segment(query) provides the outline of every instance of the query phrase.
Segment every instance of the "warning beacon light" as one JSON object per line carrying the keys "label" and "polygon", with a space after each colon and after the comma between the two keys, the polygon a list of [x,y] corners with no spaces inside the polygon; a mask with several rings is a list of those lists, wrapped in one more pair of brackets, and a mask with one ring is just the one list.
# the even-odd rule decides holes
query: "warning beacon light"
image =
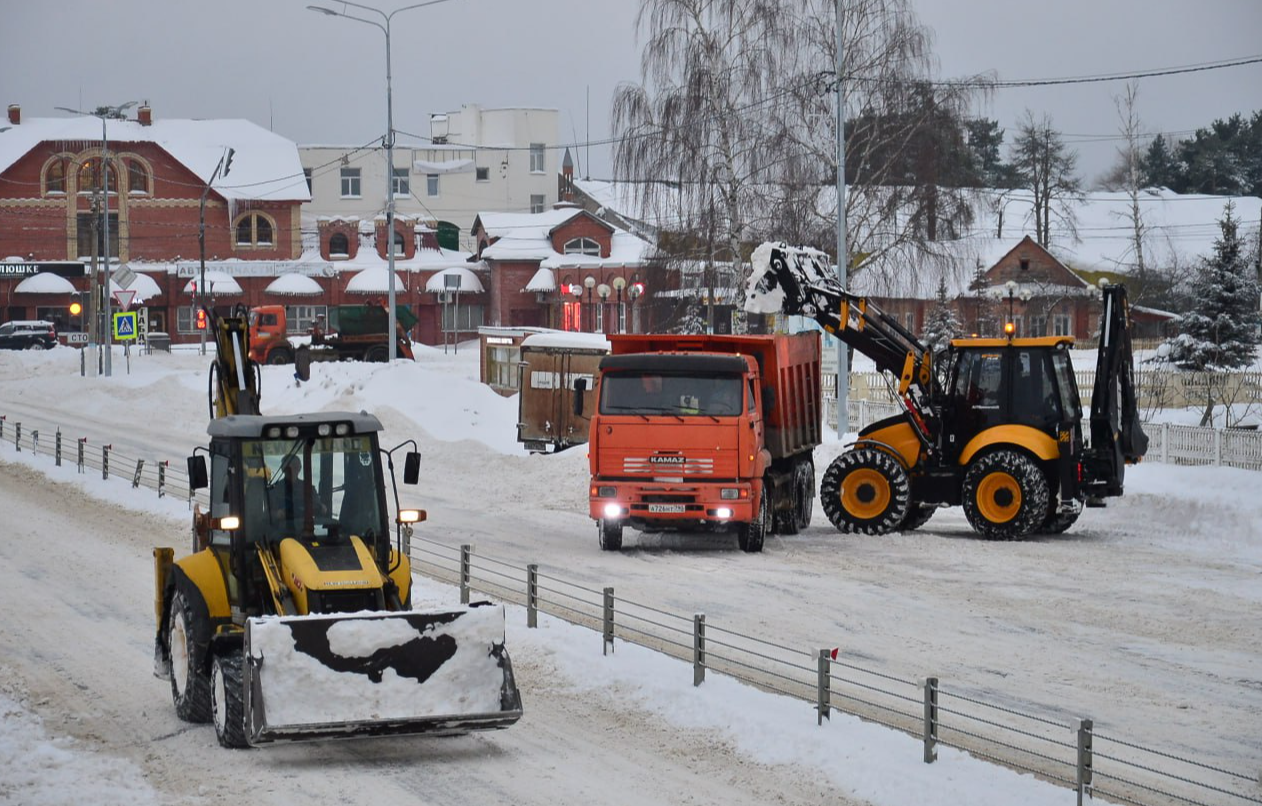
{"label": "warning beacon light", "polygon": [[204,308],[198,308],[196,314],[196,329],[201,330],[206,329],[206,312]]}

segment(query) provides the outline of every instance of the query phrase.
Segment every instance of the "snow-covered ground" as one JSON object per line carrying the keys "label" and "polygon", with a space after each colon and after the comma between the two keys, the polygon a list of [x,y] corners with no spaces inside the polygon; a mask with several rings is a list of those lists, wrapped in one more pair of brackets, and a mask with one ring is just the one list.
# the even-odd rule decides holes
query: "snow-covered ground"
{"label": "snow-covered ground", "polygon": [[[152,545],[186,546],[189,517],[185,504],[13,449],[12,426],[41,429],[43,446],[58,424],[69,441],[177,463],[206,437],[206,358],[190,352],[114,359],[114,378],[80,377],[77,352],[63,347],[46,353],[0,353],[0,415],[8,416],[0,452],[0,610],[0,804],[183,803],[401,800],[430,803],[680,803],[1065,804],[1073,793],[944,748],[936,765],[921,764],[918,740],[838,714],[820,729],[808,704],[756,691],[714,674],[696,689],[688,666],[627,644],[606,657],[592,632],[544,617],[538,630],[526,630],[524,611],[509,607],[508,640],[527,715],[509,731],[444,739],[425,737],[289,745],[232,754],[217,748],[212,728],[178,722],[165,683],[152,677]],[[387,445],[416,437],[424,457],[420,489],[405,491],[405,503],[429,510],[421,534],[448,544],[474,543],[478,553],[590,586],[617,585],[620,596],[685,614],[704,611],[714,623],[792,647],[840,646],[843,658],[909,681],[936,674],[945,686],[1060,719],[1092,716],[1099,731],[1251,775],[1262,767],[1262,476],[1248,471],[1144,464],[1130,471],[1126,497],[1086,514],[1066,536],[1000,544],[975,539],[958,510],[939,513],[921,532],[878,539],[837,534],[816,508],[814,525],[796,537],[771,537],[759,556],[740,553],[733,538],[688,539],[630,533],[621,554],[601,553],[586,513],[586,462],[581,448],[553,456],[527,455],[515,442],[516,403],[477,383],[476,349],[456,354],[422,349],[416,363],[315,365],[313,381],[298,387],[284,367],[264,367],[263,407],[268,413],[365,408],[383,419]],[[457,592],[418,576],[425,603],[454,604]],[[842,447],[833,439],[815,452],[819,473]]]}

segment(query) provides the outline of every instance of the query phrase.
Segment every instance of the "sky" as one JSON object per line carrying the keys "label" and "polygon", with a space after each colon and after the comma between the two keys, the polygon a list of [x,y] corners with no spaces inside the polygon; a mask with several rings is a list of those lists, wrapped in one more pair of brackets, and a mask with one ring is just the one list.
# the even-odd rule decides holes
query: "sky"
{"label": "sky", "polygon": [[[810,704],[754,689],[713,672],[695,688],[690,665],[624,642],[606,655],[595,632],[542,615],[539,629],[528,629],[522,607],[506,607],[507,638],[527,712],[515,727],[478,738],[277,746],[231,758],[260,803],[342,799],[393,800],[423,791],[428,803],[512,802],[652,804],[677,779],[695,803],[770,803],[752,779],[808,781],[825,796],[808,801],[799,789],[782,793],[779,802],[1057,806],[1072,801],[1071,792],[940,746],[938,762],[925,765],[919,739],[838,713],[819,728]],[[1127,707],[1121,725],[1101,718],[1098,733],[1129,736],[1138,724],[1142,745],[1161,747],[1178,736],[1183,755],[1203,756],[1205,742],[1228,729],[1210,713],[1194,726],[1169,727],[1232,693],[1233,737],[1257,715],[1258,695],[1238,682],[1255,666],[1257,622],[1249,617],[1262,543],[1252,471],[1144,463],[1129,475],[1125,508],[1107,528],[1081,526],[1061,541],[994,544],[959,538],[946,516],[911,541],[919,547],[901,561],[893,555],[904,538],[852,542],[817,526],[832,555],[845,555],[849,572],[821,583],[834,591],[849,586],[867,560],[884,557],[888,584],[861,587],[858,598],[898,611],[920,634],[949,633],[965,643],[934,661],[945,666],[977,639],[995,643],[1002,658],[971,692],[1021,692],[1003,703],[1026,712],[1038,689],[994,676],[1046,670],[1069,686],[1063,697],[1081,702],[1091,670],[1135,658],[1132,675],[1113,670],[1102,679]],[[153,631],[147,542],[188,528],[186,502],[53,463],[46,437],[39,456],[15,452],[9,429],[0,448],[0,507],[12,525],[0,550],[0,609],[14,610],[55,572],[71,593],[0,626],[8,650],[0,673],[0,803],[46,806],[84,802],[124,806],[235,800],[215,765],[183,765],[181,758],[221,759],[211,727],[178,724],[162,683],[149,675]],[[529,543],[549,539],[528,525],[550,503],[538,493],[557,483],[557,469],[567,485],[585,463],[579,453],[524,458],[511,436],[517,408],[476,381],[476,349],[453,355],[424,348],[415,363],[324,365],[308,385],[286,384],[284,367],[263,367],[268,413],[362,407],[414,432],[423,442],[428,534],[442,541],[478,539],[479,574],[508,548],[493,541],[498,515],[481,491],[498,485]],[[78,378],[76,352],[64,347],[45,352],[0,353],[0,410],[13,423],[32,399],[56,401],[69,434],[118,428],[124,411],[130,438],[180,447],[167,434],[198,442],[205,436],[168,419],[201,423],[205,360],[192,351],[134,357],[130,372],[110,378]],[[732,594],[742,588],[758,614],[754,632],[817,618],[799,604],[811,600],[810,559],[787,579],[780,565],[813,548],[802,534],[788,551],[778,544],[753,557],[735,551],[638,551],[607,557],[590,538],[544,560],[545,593],[606,561],[618,569],[619,591],[634,590],[674,612],[706,596],[697,589],[669,591],[669,572],[706,574],[712,630],[734,620]],[[873,666],[871,637],[850,636],[870,616],[859,606],[836,610],[849,661]],[[1033,613],[1037,629],[1016,631],[985,599],[994,590],[1015,591],[1014,608]],[[454,605],[458,591],[418,575],[417,608]],[[71,568],[47,550],[47,535],[83,530]],[[1111,629],[1119,651],[1068,652],[1065,647]],[[955,589],[966,598],[970,618],[921,600]],[[1157,681],[1164,687],[1146,723],[1132,691]],[[1025,551],[1071,563],[1024,575],[1019,560]],[[462,483],[470,470],[487,478],[511,464],[516,485]],[[55,695],[19,671],[51,669]],[[1153,524],[1125,531],[1141,505],[1152,508]],[[1211,613],[1198,631],[1177,629],[1190,612]],[[457,523],[446,511],[454,497],[475,520]],[[732,771],[745,786],[723,799],[725,776]],[[1116,579],[1116,557],[1128,556],[1127,579]],[[724,633],[712,633],[711,652],[723,655]],[[1165,598],[1172,591],[1191,597],[1179,608]],[[443,388],[443,395],[405,395],[417,388]],[[1104,621],[1076,620],[1098,605]],[[809,645],[787,634],[773,639],[793,647]],[[1122,543],[1096,546],[1100,530]],[[1228,542],[1222,533],[1235,518],[1241,525]],[[1074,711],[1063,707],[1055,716],[1067,725]],[[1003,568],[1022,583],[998,583]],[[447,467],[451,479],[434,479],[435,467]],[[1222,742],[1252,759],[1251,747]],[[1072,596],[1074,614],[1056,612]]]}
{"label": "sky", "polygon": [[[246,117],[300,143],[364,144],[380,137],[385,128],[385,37],[366,25],[309,11],[306,0],[220,0],[214,3],[184,3],[165,0],[7,0],[0,5],[0,29],[7,33],[0,54],[0,104],[20,103],[26,115],[60,115],[53,107],[85,108],[148,99],[156,117]],[[475,103],[486,107],[529,106],[559,109],[562,144],[608,137],[610,99],[620,81],[639,81],[639,41],[634,24],[638,3],[633,0],[444,0],[433,7],[405,10],[392,20],[394,118],[396,130],[426,136],[429,116]],[[1006,79],[1078,76],[1180,66],[1261,54],[1262,6],[1252,0],[1221,0],[1200,4],[1177,0],[1067,0],[1042,5],[998,0],[913,0],[922,22],[935,30],[940,76],[949,78],[991,71]],[[1082,172],[1089,179],[1105,172],[1117,143],[1097,138],[1116,134],[1117,120],[1112,98],[1124,91],[1124,82],[1003,90],[978,110],[1010,129],[1026,108],[1048,114],[1080,152]],[[1262,107],[1262,63],[1250,66],[1141,81],[1138,113],[1149,131],[1185,132],[1221,117]],[[579,176],[610,177],[608,148],[575,149]],[[404,7],[407,1],[370,0],[384,10]]]}

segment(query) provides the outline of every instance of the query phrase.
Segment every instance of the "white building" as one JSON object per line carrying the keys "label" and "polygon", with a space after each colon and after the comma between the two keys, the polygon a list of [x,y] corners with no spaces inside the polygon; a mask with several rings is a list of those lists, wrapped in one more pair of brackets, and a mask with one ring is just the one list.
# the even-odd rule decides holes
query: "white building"
{"label": "white building", "polygon": [[[393,187],[396,212],[434,223],[445,245],[454,246],[444,230],[454,229],[461,246],[471,250],[470,230],[478,212],[488,210],[518,213],[547,211],[558,199],[558,110],[533,108],[486,109],[470,104],[453,113],[432,115],[429,142],[395,144]],[[379,141],[366,147],[339,145],[299,145],[300,159],[311,190],[312,201],[304,207],[304,221],[309,224],[322,216],[372,218],[386,208],[385,150]]]}

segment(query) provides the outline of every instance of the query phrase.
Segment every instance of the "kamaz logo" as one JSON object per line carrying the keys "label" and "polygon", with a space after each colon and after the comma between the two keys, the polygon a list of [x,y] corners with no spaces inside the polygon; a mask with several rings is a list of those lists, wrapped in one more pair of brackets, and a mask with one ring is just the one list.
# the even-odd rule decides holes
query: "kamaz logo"
{"label": "kamaz logo", "polygon": [[686,463],[686,457],[679,455],[656,455],[649,458],[650,463],[656,465],[682,465]]}

